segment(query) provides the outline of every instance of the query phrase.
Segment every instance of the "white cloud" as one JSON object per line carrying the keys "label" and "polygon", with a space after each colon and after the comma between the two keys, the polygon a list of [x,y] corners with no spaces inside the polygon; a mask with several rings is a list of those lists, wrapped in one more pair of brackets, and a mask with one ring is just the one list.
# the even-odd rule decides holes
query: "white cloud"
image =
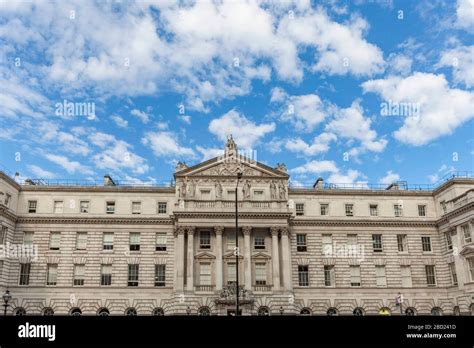
{"label": "white cloud", "polygon": [[[474,86],[474,45],[472,46],[458,46],[454,48],[446,50],[441,53],[441,57],[438,66],[445,66],[452,67],[454,80],[457,83],[462,83],[469,88]],[[472,17],[474,22],[474,11],[473,9]]]}
{"label": "white cloud", "polygon": [[51,179],[55,177],[55,174],[49,171],[45,170],[40,167],[36,165],[27,165],[28,170],[38,178]]}
{"label": "white cloud", "polygon": [[65,156],[47,153],[43,156],[50,161],[60,166],[66,170],[70,174],[74,174],[76,173],[84,175],[90,175],[95,174],[89,167],[85,166],[80,163],[76,161],[72,161]]}
{"label": "white cloud", "polygon": [[377,132],[371,128],[372,121],[368,118],[364,117],[364,111],[360,104],[360,100],[355,100],[349,108],[333,108],[334,118],[326,125],[325,130],[335,134],[339,137],[351,140],[357,140],[361,143],[357,148],[353,149],[352,154],[357,155],[366,151],[377,152],[382,152],[389,141],[382,139],[377,140]]}
{"label": "white cloud", "polygon": [[389,68],[390,73],[395,74],[407,75],[411,72],[413,60],[408,55],[404,54],[391,54],[388,59],[388,63],[387,64]]}
{"label": "white cloud", "polygon": [[450,88],[444,76],[418,72],[405,78],[395,77],[390,77],[383,79],[366,81],[362,85],[364,92],[373,92],[378,94],[384,99],[399,103],[418,103],[420,107],[420,116],[405,117],[403,126],[394,133],[395,138],[404,143],[418,146],[426,144],[444,135],[450,134],[463,123],[474,117],[474,93],[458,89]]}
{"label": "white cloud", "polygon": [[179,114],[178,119],[185,123],[189,125],[191,124],[191,116],[187,115],[180,115]]}
{"label": "white cloud", "polygon": [[457,0],[457,7],[456,11],[457,17],[457,23],[458,27],[466,30],[472,32],[474,31],[474,0]]}
{"label": "white cloud", "polygon": [[388,171],[385,176],[379,179],[379,183],[382,184],[388,185],[398,181],[400,180],[400,175],[391,171]]}
{"label": "white cloud", "polygon": [[118,127],[123,128],[127,128],[128,126],[128,121],[124,119],[118,115],[114,115],[110,117],[115,122]]}
{"label": "white cloud", "polygon": [[138,118],[142,123],[146,124],[149,122],[150,118],[149,114],[145,112],[141,111],[137,109],[132,109],[130,113],[134,116]]}
{"label": "white cloud", "polygon": [[356,170],[350,169],[349,169],[346,174],[340,173],[334,173],[329,176],[327,181],[332,184],[354,184],[354,183],[358,184],[358,187],[363,188],[361,187],[366,187],[367,181],[357,180],[363,177],[362,173]]}
{"label": "white cloud", "polygon": [[166,131],[162,131],[160,132],[147,132],[142,140],[142,144],[143,144],[151,148],[154,154],[158,157],[194,157],[195,155],[194,151],[190,148],[182,146],[176,141],[177,137],[174,133]]}
{"label": "white cloud", "polygon": [[455,171],[456,170],[455,167],[446,165],[447,164],[443,164],[438,170],[436,173],[427,176],[431,184],[437,183],[440,180],[441,176],[445,176],[447,174]]}
{"label": "white cloud", "polygon": [[212,120],[209,125],[209,131],[224,143],[226,141],[228,136],[232,135],[238,147],[244,149],[253,148],[265,135],[274,131],[276,127],[274,123],[264,123],[259,125],[233,109],[220,117]]}
{"label": "white cloud", "polygon": [[300,138],[290,139],[286,141],[285,146],[286,149],[292,152],[301,153],[307,156],[312,156],[319,153],[326,153],[329,149],[329,145],[331,141],[336,141],[337,137],[331,133],[322,133],[313,139],[313,143],[309,144]]}
{"label": "white cloud", "polygon": [[321,161],[315,160],[308,162],[303,165],[290,170],[291,173],[298,174],[305,176],[309,174],[313,174],[320,175],[323,173],[329,173],[329,177],[327,178],[327,182],[334,184],[350,184],[357,183],[361,185],[366,185],[365,181],[357,180],[365,177],[361,172],[352,169],[348,169],[346,173],[343,172],[339,169],[334,161],[325,160]]}
{"label": "white cloud", "polygon": [[113,170],[130,170],[137,174],[144,174],[149,170],[149,166],[146,164],[146,160],[142,157],[132,152],[132,146],[125,141],[116,139],[115,136],[97,131],[89,136],[90,141],[97,146],[102,149],[99,153],[95,154],[92,158],[97,168]]}
{"label": "white cloud", "polygon": [[216,158],[214,157],[222,156],[224,152],[224,149],[220,148],[206,148],[201,146],[197,146],[196,148],[197,152],[201,153],[202,156],[201,161],[205,161],[209,159]]}

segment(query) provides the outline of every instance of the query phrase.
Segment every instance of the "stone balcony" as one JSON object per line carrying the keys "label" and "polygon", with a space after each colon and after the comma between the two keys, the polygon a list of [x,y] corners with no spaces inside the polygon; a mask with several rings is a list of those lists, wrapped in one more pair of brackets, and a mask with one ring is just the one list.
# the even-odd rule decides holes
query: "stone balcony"
{"label": "stone balcony", "polygon": [[206,293],[213,293],[215,289],[215,285],[196,285],[195,288],[195,292]]}
{"label": "stone balcony", "polygon": [[[235,212],[235,201],[229,200],[185,200],[178,203],[174,211],[209,211],[209,210]],[[243,212],[259,210],[259,211],[278,212],[289,212],[287,201],[254,201],[250,200],[248,201],[241,201],[237,202],[239,210]]]}

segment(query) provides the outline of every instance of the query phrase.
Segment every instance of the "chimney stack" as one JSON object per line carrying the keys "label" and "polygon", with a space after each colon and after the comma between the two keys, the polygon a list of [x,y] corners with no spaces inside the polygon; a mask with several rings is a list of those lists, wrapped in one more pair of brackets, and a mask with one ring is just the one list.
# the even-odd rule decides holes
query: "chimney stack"
{"label": "chimney stack", "polygon": [[114,186],[116,185],[114,181],[113,180],[110,175],[104,175],[104,180],[103,182],[104,186]]}
{"label": "chimney stack", "polygon": [[323,189],[324,187],[324,182],[323,178],[319,177],[316,181],[313,186],[313,189]]}

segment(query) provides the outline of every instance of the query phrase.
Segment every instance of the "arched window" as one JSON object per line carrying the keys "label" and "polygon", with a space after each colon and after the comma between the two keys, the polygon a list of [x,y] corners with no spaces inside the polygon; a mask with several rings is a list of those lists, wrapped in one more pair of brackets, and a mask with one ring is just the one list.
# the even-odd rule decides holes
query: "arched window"
{"label": "arched window", "polygon": [[71,309],[70,311],[70,315],[73,316],[81,316],[82,314],[82,312],[80,308],[74,307],[76,308]]}
{"label": "arched window", "polygon": [[459,306],[455,306],[453,309],[453,315],[458,316],[460,316],[461,315]]}
{"label": "arched window", "polygon": [[257,313],[258,316],[268,316],[270,315],[270,311],[268,307],[264,306],[262,306],[258,308]]}
{"label": "arched window", "polygon": [[412,307],[407,307],[409,308],[406,308],[405,312],[406,316],[415,316],[417,312],[416,313],[416,309]]}
{"label": "arched window", "polygon": [[54,310],[50,307],[45,307],[42,312],[43,316],[53,316],[54,314]]}
{"label": "arched window", "polygon": [[210,316],[210,314],[211,312],[209,307],[205,306],[198,309],[198,315],[201,316]]}
{"label": "arched window", "polygon": [[336,308],[331,307],[331,309],[330,307],[327,311],[327,315],[330,316],[337,316],[338,314],[338,312]]}
{"label": "arched window", "polygon": [[353,315],[356,316],[364,316],[364,310],[362,308],[358,307],[353,310]]}
{"label": "arched window", "polygon": [[474,304],[472,304],[471,303],[470,308],[471,315],[474,315]]}
{"label": "arched window", "polygon": [[379,310],[379,314],[382,315],[387,316],[391,315],[391,312],[389,308],[387,307],[383,307]]}
{"label": "arched window", "polygon": [[107,308],[103,307],[104,308],[100,308],[97,313],[98,316],[109,316],[110,314],[109,310]]}
{"label": "arched window", "polygon": [[26,314],[26,310],[22,307],[17,307],[14,311],[14,315],[17,316],[25,316]]}
{"label": "arched window", "polygon": [[164,316],[164,312],[163,308],[155,308],[154,310],[153,308],[152,315],[155,316]]}
{"label": "arched window", "polygon": [[433,316],[442,316],[443,314],[442,309],[438,307],[434,307],[433,309],[432,307],[431,314]]}
{"label": "arched window", "polygon": [[137,316],[137,312],[135,308],[131,307],[132,308],[128,308],[125,312],[125,315],[128,316]]}
{"label": "arched window", "polygon": [[300,314],[303,315],[311,315],[311,310],[308,308],[303,308],[302,310],[301,308]]}

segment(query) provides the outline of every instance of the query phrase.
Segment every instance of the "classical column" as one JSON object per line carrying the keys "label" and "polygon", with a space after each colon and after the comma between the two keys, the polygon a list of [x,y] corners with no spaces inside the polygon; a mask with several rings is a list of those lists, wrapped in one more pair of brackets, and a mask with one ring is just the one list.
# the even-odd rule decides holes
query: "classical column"
{"label": "classical column", "polygon": [[187,254],[187,290],[189,291],[193,291],[194,289],[194,232],[195,228],[193,227],[188,227],[186,228],[188,237]]}
{"label": "classical column", "polygon": [[222,237],[224,229],[224,227],[220,226],[215,226],[214,229],[216,236],[216,269],[215,273],[216,285],[216,290],[222,290],[223,284],[223,273],[222,242]]}
{"label": "classical column", "polygon": [[245,226],[241,229],[243,230],[244,238],[244,246],[245,250],[244,259],[244,276],[245,288],[248,290],[252,290],[252,280],[251,273],[252,269],[251,254],[251,244],[250,240],[251,230],[252,228],[249,226]]}
{"label": "classical column", "polygon": [[281,233],[282,249],[283,274],[283,280],[284,286],[286,290],[292,290],[291,273],[291,253],[289,239],[289,232],[287,227],[280,228]]}
{"label": "classical column", "polygon": [[276,227],[271,227],[272,243],[272,263],[273,285],[273,290],[279,290],[280,286],[280,279],[279,246],[278,241],[279,229]]}
{"label": "classical column", "polygon": [[175,270],[176,278],[176,291],[182,291],[184,287],[184,235],[185,231],[184,227],[179,226],[176,230],[176,251],[175,249],[176,257],[176,272]]}

